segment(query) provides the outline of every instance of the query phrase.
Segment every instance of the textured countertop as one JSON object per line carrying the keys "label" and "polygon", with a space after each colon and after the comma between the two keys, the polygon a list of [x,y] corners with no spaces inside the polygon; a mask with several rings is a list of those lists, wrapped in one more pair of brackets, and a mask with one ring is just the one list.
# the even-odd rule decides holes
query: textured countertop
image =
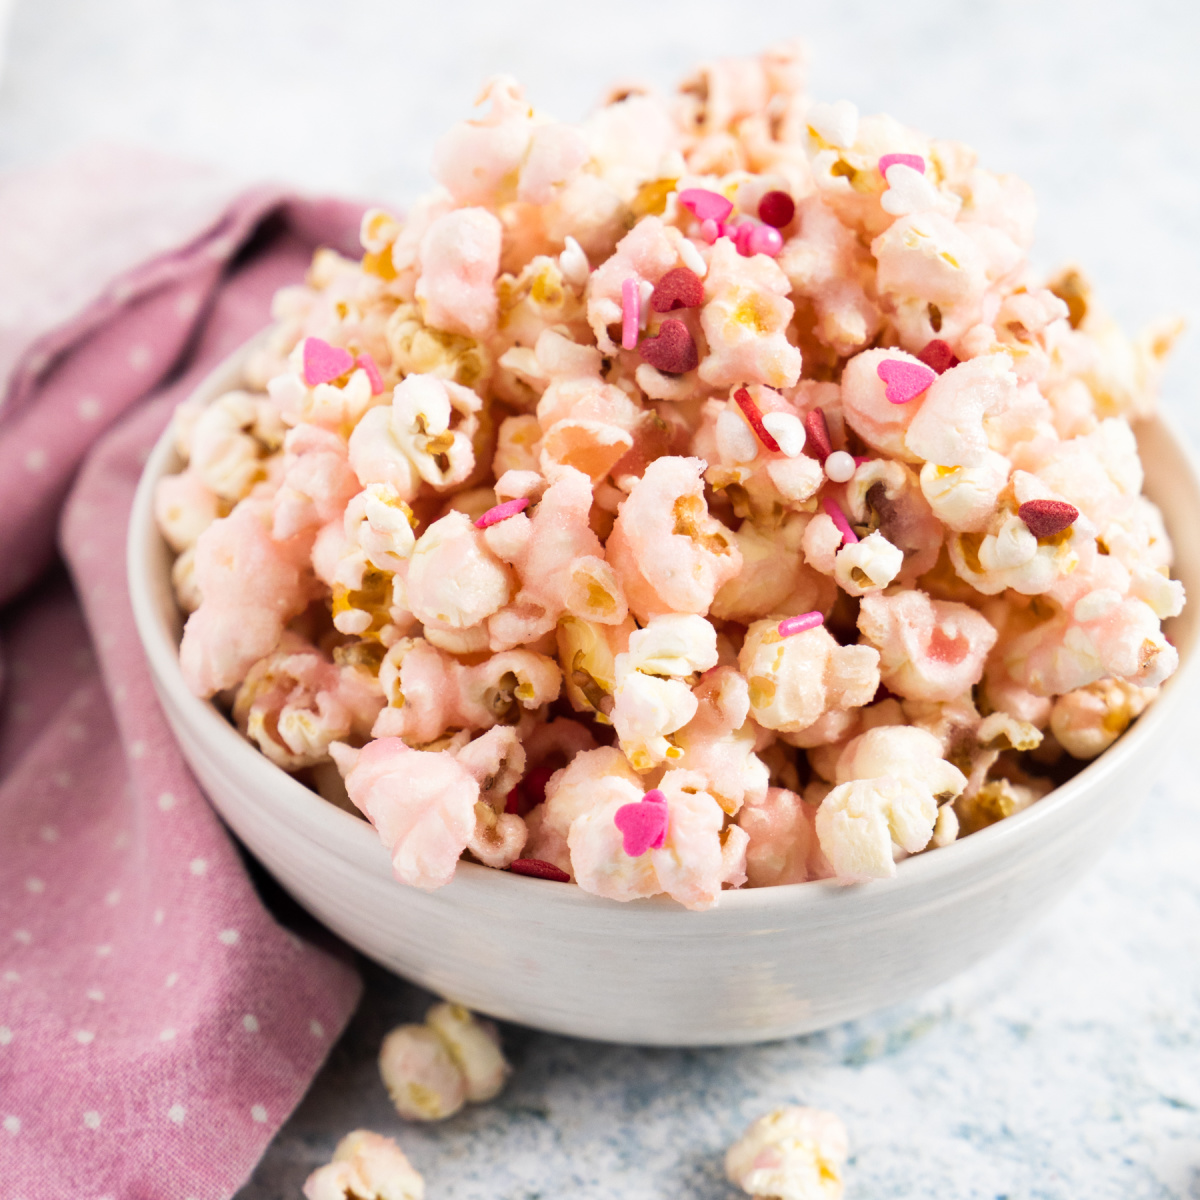
{"label": "textured countertop", "polygon": [[[1199,323],[1200,241],[1193,230],[1200,185],[1200,9],[1163,0],[1134,4],[848,0],[838,4],[758,3],[753,13],[703,0],[611,0],[602,7],[520,1],[432,6],[374,0],[17,0],[4,40],[4,0],[0,0],[0,170],[32,163],[92,139],[131,141],[214,163],[238,175],[404,203],[425,187],[433,136],[464,114],[486,74],[504,70],[524,80],[536,105],[563,117],[581,116],[611,79],[636,77],[667,85],[699,57],[755,50],[779,35],[805,34],[813,51],[812,90],[977,146],[986,165],[1025,176],[1040,198],[1038,261],[1085,263],[1105,302],[1129,329],[1169,312]],[[847,1193],[852,1198],[946,1197],[958,1200],[1200,1198],[1200,817],[1193,736],[1184,738],[1126,838],[1047,920],[982,965],[916,1002],[819,1035],[750,1049],[682,1051],[606,1047],[508,1028],[504,1038],[518,1071],[501,1100],[431,1129],[402,1127],[384,1096],[373,1058],[388,1027],[421,1015],[429,997],[369,967],[364,1004],[309,1096],[276,1140],[239,1200],[291,1199],[345,1131],[363,1125],[397,1135],[437,1199],[728,1197],[720,1156],[749,1120],[778,1103],[798,1100],[838,1111],[852,1137]],[[1180,345],[1165,384],[1165,407],[1200,442],[1200,411],[1194,403],[1200,348],[1194,334]]]}

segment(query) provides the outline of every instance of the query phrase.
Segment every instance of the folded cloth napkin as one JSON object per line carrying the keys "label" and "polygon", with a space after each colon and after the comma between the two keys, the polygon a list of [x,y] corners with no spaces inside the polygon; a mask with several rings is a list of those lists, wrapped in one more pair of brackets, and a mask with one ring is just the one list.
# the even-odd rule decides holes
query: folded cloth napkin
{"label": "folded cloth napkin", "polygon": [[[0,183],[0,547],[0,634],[5,676],[0,704],[0,1200],[221,1200],[234,1194],[305,1090],[358,1001],[360,983],[349,961],[283,930],[262,906],[232,843],[182,760],[153,693],[125,587],[125,528],[141,465],[175,406],[215,364],[268,321],[274,289],[299,280],[317,243],[353,251],[361,208],[341,202],[313,202],[266,189],[237,194],[228,183],[162,159],[110,151]],[[71,581],[53,567],[56,527]]]}

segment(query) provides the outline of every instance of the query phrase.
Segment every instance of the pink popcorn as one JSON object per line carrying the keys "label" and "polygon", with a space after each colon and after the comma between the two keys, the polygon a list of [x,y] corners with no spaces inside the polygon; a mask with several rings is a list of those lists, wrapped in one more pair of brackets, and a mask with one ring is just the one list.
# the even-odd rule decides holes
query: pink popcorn
{"label": "pink popcorn", "polygon": [[587,892],[622,901],[666,892],[689,909],[704,910],[718,903],[723,877],[721,832],[725,815],[715,800],[702,789],[703,778],[686,771],[668,771],[659,786],[668,810],[667,830],[661,848],[649,850],[634,859],[626,852],[623,836],[613,818],[626,800],[618,798],[597,803],[574,819],[569,829],[568,844],[576,882]]}
{"label": "pink popcorn", "polygon": [[641,417],[641,411],[621,389],[601,383],[598,378],[577,377],[552,382],[538,403],[537,418],[543,433],[538,461],[541,470],[548,475],[557,467],[572,467],[598,483],[611,473],[634,446],[634,434]]}
{"label": "pink popcorn", "polygon": [[746,852],[748,887],[758,887],[802,883],[831,873],[823,858],[815,828],[816,807],[805,803],[800,796],[784,788],[772,787],[758,800],[748,800],[738,815],[738,825],[746,831],[749,840]]}
{"label": "pink popcorn", "polygon": [[751,715],[759,725],[784,732],[799,732],[809,727],[829,710],[854,708],[871,702],[880,682],[878,652],[867,646],[839,646],[823,626],[781,639],[775,621],[767,620],[751,624],[738,657],[739,669],[748,682]]}
{"label": "pink popcorn", "polygon": [[898,462],[876,459],[859,465],[845,489],[845,507],[850,520],[857,525],[866,525],[872,532],[876,530],[903,553],[904,561],[898,577],[901,583],[910,584],[936,564],[942,541],[942,527],[924,496],[917,478],[910,468]]}
{"label": "pink popcorn", "polygon": [[1144,710],[1158,692],[1154,687],[1143,688],[1123,681],[1109,679],[1098,681],[1060,696],[1054,703],[1049,722],[1056,739],[1071,756],[1080,759],[1092,759],[1107,749]]}
{"label": "pink popcorn", "polygon": [[284,541],[336,519],[345,509],[349,499],[359,491],[359,481],[348,463],[346,442],[338,435],[314,425],[301,424],[289,431],[284,442],[284,476],[274,499],[274,517],[272,535],[276,540]]}
{"label": "pink popcorn", "polygon": [[986,657],[997,640],[997,633],[985,617],[967,605],[932,599],[924,592],[916,589],[888,594],[874,594],[863,597],[857,623],[868,643],[878,648],[882,683],[896,694],[914,699],[947,701],[962,694],[982,679]]}
{"label": "pink popcorn", "polygon": [[221,514],[221,499],[203,483],[197,472],[189,469],[177,475],[164,476],[158,482],[155,489],[154,507],[156,524],[173,550],[180,554],[194,545],[200,536]]}
{"label": "pink popcorn", "polygon": [[378,682],[368,669],[349,663],[338,665],[295,634],[285,631],[276,650],[251,666],[237,692],[232,713],[239,730],[262,750],[273,762],[289,771],[327,760],[329,744],[349,737],[366,738],[385,700]]}
{"label": "pink popcorn", "polygon": [[502,226],[494,215],[482,208],[466,208],[452,211],[435,220],[424,234],[419,249],[420,274],[414,291],[425,322],[435,328],[472,337],[478,337],[491,331],[496,324],[497,302],[494,285],[500,266]]}
{"label": "pink popcorn", "polygon": [[261,463],[267,447],[252,433],[259,418],[261,405],[251,394],[243,391],[231,391],[219,397],[201,411],[192,424],[188,441],[190,468],[206,486],[224,500],[234,502],[241,499],[264,474]]}
{"label": "pink popcorn", "polygon": [[299,537],[283,543],[272,539],[267,526],[272,514],[268,504],[250,498],[238,505],[230,515],[213,523],[201,535],[195,546],[194,579],[202,601],[185,625],[180,651],[181,668],[188,686],[196,695],[207,696],[241,681],[252,664],[275,649],[287,621],[305,609],[312,594],[312,576],[307,564],[310,543]]}
{"label": "pink popcorn", "polygon": [[424,1200],[425,1193],[423,1180],[393,1140],[365,1130],[357,1130],[342,1138],[335,1149],[332,1161],[309,1175],[303,1186],[304,1200],[344,1200],[348,1195],[362,1200]]}
{"label": "pink popcorn", "polygon": [[798,381],[801,365],[801,352],[787,341],[786,330],[795,308],[787,296],[790,290],[789,282],[775,261],[761,254],[748,259],[739,255],[731,240],[721,238],[714,247],[705,281],[706,302],[700,318],[710,353],[700,365],[700,378],[714,388],[756,383],[775,388],[790,387]]}
{"label": "pink popcorn", "polygon": [[631,610],[643,621],[656,612],[706,613],[720,587],[741,569],[741,557],[730,531],[708,513],[700,480],[703,460],[665,456],[650,464],[621,508],[605,551],[621,582]]}
{"label": "pink popcorn", "polygon": [[556,699],[561,685],[561,673],[552,659],[525,648],[509,650],[468,666],[422,639],[402,639],[387,651],[378,675],[389,705],[380,714],[371,733],[374,737],[401,737],[419,747],[434,742],[450,729],[486,730],[497,724],[517,720],[522,709],[530,712]]}
{"label": "pink popcorn", "polygon": [[428,527],[417,541],[411,555],[407,579],[407,595],[409,608],[422,622],[461,630],[477,626],[505,606],[514,590],[511,573],[488,547],[484,531],[477,530],[468,515],[452,511]]}
{"label": "pink popcorn", "polygon": [[841,400],[846,422],[872,449],[901,461],[916,462],[919,458],[906,444],[906,433],[928,398],[928,393],[902,405],[891,404],[887,399],[885,382],[878,374],[879,364],[893,359],[916,364],[918,360],[898,351],[868,350],[851,358],[842,376]]}
{"label": "pink popcorn", "polygon": [[374,740],[356,752],[337,744],[331,749],[344,776],[349,797],[375,827],[392,858],[393,871],[400,881],[429,891],[443,886],[452,879],[457,862],[475,830],[475,805],[480,787],[471,773],[449,753],[413,750],[398,738],[386,737]]}

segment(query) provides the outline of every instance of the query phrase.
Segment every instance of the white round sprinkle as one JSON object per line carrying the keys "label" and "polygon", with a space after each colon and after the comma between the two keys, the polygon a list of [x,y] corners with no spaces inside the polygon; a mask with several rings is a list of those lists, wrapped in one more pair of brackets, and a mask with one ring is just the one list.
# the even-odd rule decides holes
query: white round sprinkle
{"label": "white round sprinkle", "polygon": [[167,1114],[169,1120],[178,1125],[183,1123],[186,1115],[186,1110],[184,1106],[178,1103],[171,1106]]}
{"label": "white round sprinkle", "polygon": [[825,464],[825,473],[832,482],[843,483],[849,481],[853,476],[856,469],[856,465],[853,457],[845,451],[835,451],[827,457]]}
{"label": "white round sprinkle", "polygon": [[243,1028],[250,1033],[256,1033],[259,1029],[259,1023],[256,1017],[252,1014],[245,1014],[242,1019]]}
{"label": "white round sprinkle", "polygon": [[88,1128],[94,1130],[99,1129],[101,1122],[101,1118],[99,1113],[94,1110],[89,1110],[83,1114],[83,1124]]}
{"label": "white round sprinkle", "polygon": [[251,1116],[254,1121],[260,1123],[265,1123],[268,1118],[267,1110],[261,1105],[254,1105],[251,1109]]}

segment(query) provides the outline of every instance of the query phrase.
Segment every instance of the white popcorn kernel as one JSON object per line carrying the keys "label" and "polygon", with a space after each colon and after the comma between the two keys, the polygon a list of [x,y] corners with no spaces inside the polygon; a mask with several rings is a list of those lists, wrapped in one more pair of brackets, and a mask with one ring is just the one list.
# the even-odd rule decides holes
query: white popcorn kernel
{"label": "white popcorn kernel", "polygon": [[[1138,568],[1132,572],[1131,595],[1145,602],[1160,620],[1179,615],[1183,608],[1185,600],[1185,589],[1181,581],[1171,579],[1157,570]],[[1075,610],[1078,620],[1078,609],[1078,605]]]}
{"label": "white popcorn kernel", "polygon": [[385,1086],[399,1115],[411,1120],[434,1121],[449,1117],[462,1108],[467,1096],[466,1079],[444,1040],[431,1028],[421,1025],[404,1025],[393,1030],[384,1040],[379,1057],[379,1068]]}
{"label": "white popcorn kernel", "polygon": [[360,241],[364,249],[370,254],[379,254],[388,249],[400,233],[400,224],[393,215],[382,209],[372,208],[364,211],[360,226]]}
{"label": "white popcorn kernel", "polygon": [[816,827],[821,847],[839,879],[858,881],[887,878],[895,874],[893,842],[909,853],[915,853],[925,848],[931,839],[938,814],[938,805],[929,791],[906,776],[884,776],[839,784],[823,800],[816,817]]}
{"label": "white popcorn kernel", "polygon": [[842,1168],[848,1155],[847,1135],[843,1123],[833,1114],[807,1107],[785,1106],[759,1118],[726,1153],[725,1164],[727,1178],[751,1196],[774,1200],[840,1200],[843,1194]]}
{"label": "white popcorn kernel", "polygon": [[442,1038],[466,1079],[466,1100],[475,1103],[491,1100],[502,1090],[511,1070],[502,1052],[496,1027],[489,1021],[481,1020],[463,1006],[444,1003],[433,1007],[426,1016],[426,1023]]}
{"label": "white popcorn kernel", "polygon": [[753,431],[739,414],[727,407],[717,418],[715,432],[718,452],[723,462],[734,464],[751,462],[758,456],[759,444]]}
{"label": "white popcorn kernel", "polygon": [[851,102],[844,99],[831,103],[819,103],[812,106],[807,113],[807,124],[824,141],[837,148],[848,148],[854,145],[857,135],[859,119],[858,108]]}
{"label": "white popcorn kernel", "polygon": [[800,419],[789,413],[775,411],[764,414],[762,420],[764,428],[774,437],[782,453],[789,458],[795,458],[803,451],[806,439],[806,431]]}
{"label": "white popcorn kernel", "polygon": [[616,663],[618,678],[625,672],[635,670],[654,675],[685,677],[697,672],[707,670],[716,665],[718,658],[716,629],[703,617],[692,614],[669,614],[652,618],[645,628],[630,634],[628,653],[618,656]]}
{"label": "white popcorn kernel", "polygon": [[880,199],[880,203],[884,211],[895,216],[903,216],[919,212],[937,211],[952,219],[957,213],[962,201],[951,193],[941,193],[925,174],[904,163],[895,163],[888,168],[886,179],[889,186]]}
{"label": "white popcorn kernel", "polygon": [[939,809],[938,816],[931,841],[932,846],[939,848],[950,844],[957,840],[959,829],[959,820],[952,804],[946,804]]}
{"label": "white popcorn kernel", "polygon": [[304,1184],[303,1195],[308,1200],[424,1200],[425,1190],[423,1180],[393,1140],[366,1130],[355,1130],[338,1143],[331,1162],[311,1174]]}
{"label": "white popcorn kernel", "polygon": [[853,457],[845,451],[835,451],[827,457],[824,467],[826,475],[830,480],[836,483],[846,483],[854,476],[856,465]]}
{"label": "white popcorn kernel", "polygon": [[894,580],[901,570],[904,560],[903,552],[886,539],[881,532],[877,531],[861,541],[843,546],[835,557],[834,576],[840,586],[851,596],[860,596],[869,591],[886,587]]}
{"label": "white popcorn kernel", "polygon": [[559,267],[564,279],[574,287],[581,287],[587,282],[590,270],[589,262],[586,255],[575,238],[569,235],[564,238],[564,249],[559,257]]}

